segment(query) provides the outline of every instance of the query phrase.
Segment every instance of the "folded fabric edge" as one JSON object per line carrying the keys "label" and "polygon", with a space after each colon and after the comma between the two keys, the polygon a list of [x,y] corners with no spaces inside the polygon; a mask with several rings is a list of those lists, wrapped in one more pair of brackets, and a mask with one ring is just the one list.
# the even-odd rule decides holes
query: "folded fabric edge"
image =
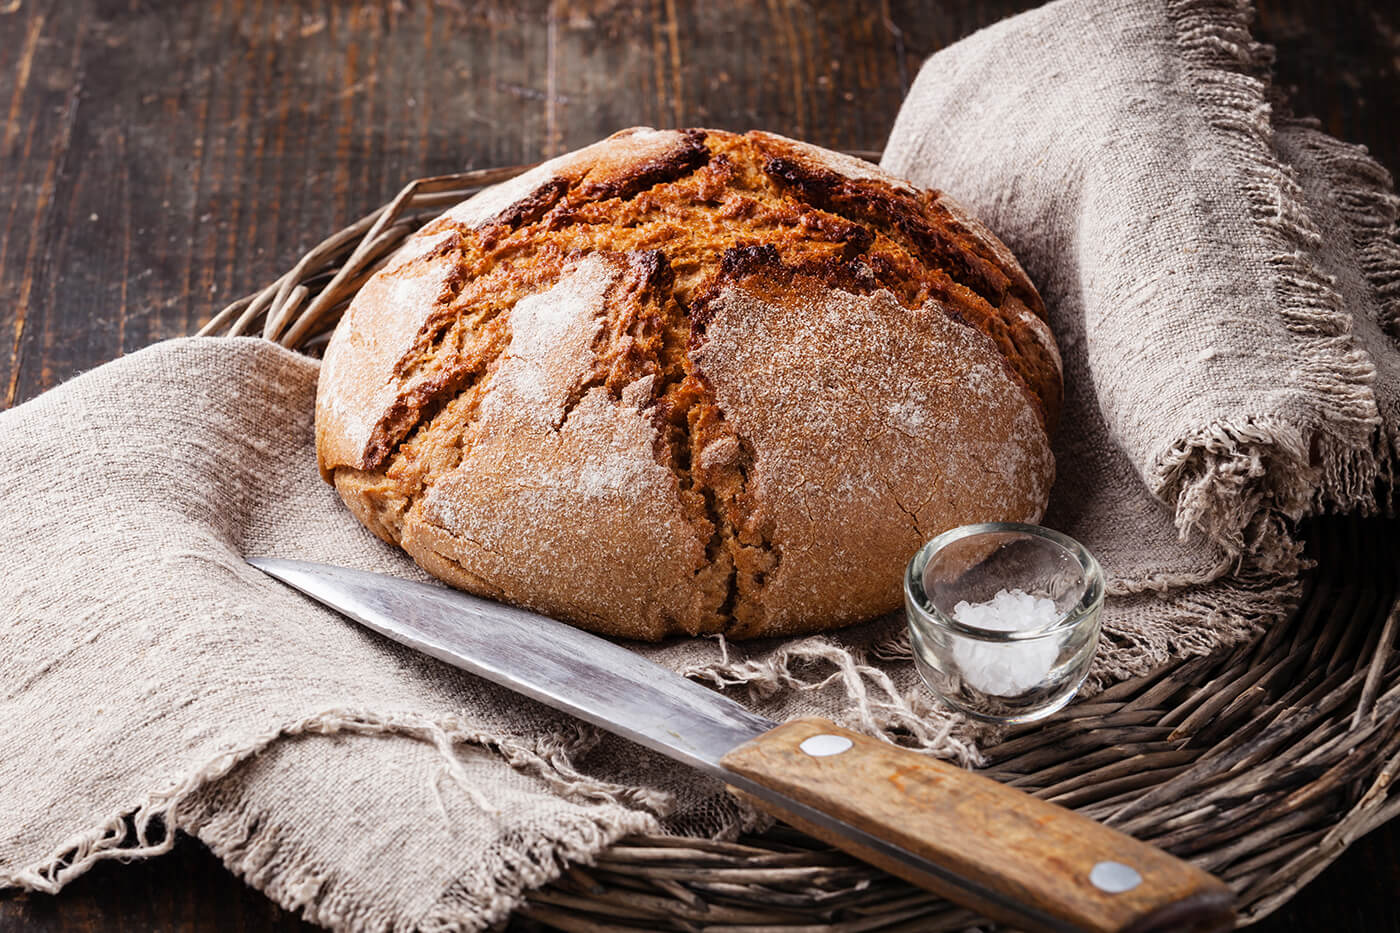
{"label": "folded fabric edge", "polygon": [[1134,615],[1151,616],[1151,626],[1128,621],[1105,627],[1103,637],[1116,648],[1111,652],[1102,652],[1080,692],[1080,699],[1087,699],[1122,681],[1155,674],[1167,667],[1191,659],[1238,647],[1285,621],[1298,607],[1303,591],[1303,580],[1297,575],[1237,577],[1160,593],[1150,592],[1109,598],[1125,611],[1130,608],[1140,610]]}
{"label": "folded fabric edge", "polygon": [[246,813],[221,812],[199,823],[183,818],[180,808],[194,796],[276,742],[291,737],[347,733],[372,736],[402,736],[434,745],[450,773],[459,767],[452,746],[465,743],[494,750],[512,767],[541,776],[561,796],[620,804],[623,813],[613,812],[606,821],[590,815],[537,835],[524,849],[500,852],[505,868],[494,877],[461,880],[442,896],[418,929],[481,929],[509,914],[528,890],[557,878],[570,862],[587,861],[623,835],[659,831],[659,818],[672,804],[665,793],[599,781],[575,771],[563,753],[571,740],[545,738],[531,745],[513,736],[467,731],[455,719],[436,720],[412,714],[382,714],[334,708],[254,737],[171,781],[166,789],[150,794],[140,806],[124,808],[103,823],[66,839],[49,856],[12,872],[0,872],[0,891],[11,889],[53,894],[105,859],[137,860],[158,856],[174,848],[177,828],[200,838],[231,870],[285,908],[298,912],[309,921],[336,928],[360,927],[365,906],[328,905],[334,894],[324,884],[308,885],[305,880],[316,875],[303,852],[296,861],[279,861],[275,877],[258,876],[273,852],[285,859],[287,848],[277,845],[276,828],[263,825],[251,833]]}
{"label": "folded fabric edge", "polygon": [[1277,96],[1272,103],[1277,126],[1308,130],[1300,140],[1335,170],[1331,177],[1337,193],[1337,207],[1353,225],[1355,245],[1363,271],[1376,296],[1381,328],[1394,340],[1400,341],[1400,196],[1396,193],[1391,173],[1372,158],[1366,148],[1333,137],[1322,130],[1320,121],[1314,117],[1294,115],[1286,99]]}
{"label": "folded fabric edge", "polygon": [[[1400,354],[1400,197],[1396,192],[1392,175],[1369,155],[1365,147],[1345,142],[1324,132],[1317,118],[1295,116],[1286,100],[1277,96],[1273,103],[1277,128],[1295,130],[1295,140],[1325,169],[1334,195],[1334,206],[1349,227],[1358,265],[1375,301],[1375,323],[1393,343],[1393,349]],[[1381,509],[1394,514],[1400,477],[1400,423],[1387,423],[1378,428],[1376,443],[1383,445]]]}
{"label": "folded fabric edge", "polygon": [[[1214,422],[1175,442],[1156,462],[1157,496],[1174,503],[1176,525],[1183,540],[1197,533],[1222,553],[1216,571],[1221,574],[1245,572],[1296,573],[1301,570],[1300,547],[1288,524],[1315,510],[1325,469],[1311,461],[1318,437],[1300,425],[1262,417],[1244,422]],[[1373,485],[1378,475],[1378,460],[1361,449],[1333,444],[1332,470],[1354,479],[1365,473]]]}
{"label": "folded fabric edge", "polygon": [[[1280,564],[1296,546],[1289,535],[1276,533],[1280,517],[1291,519],[1326,509],[1375,511],[1380,503],[1379,483],[1394,472],[1394,452],[1386,441],[1373,389],[1375,363],[1352,337],[1352,319],[1332,281],[1308,258],[1320,236],[1304,204],[1301,189],[1274,151],[1269,72],[1274,50],[1251,37],[1252,4],[1244,0],[1175,0],[1167,8],[1200,112],[1241,167],[1243,191],[1263,240],[1274,247],[1270,256],[1278,314],[1295,340],[1302,380],[1325,403],[1317,424],[1288,424],[1262,421],[1211,424],[1165,448],[1150,466],[1150,482],[1157,497],[1175,505],[1177,528],[1184,538],[1198,533],[1231,556],[1250,554],[1267,566]],[[1374,274],[1395,276],[1394,267],[1379,262]]]}

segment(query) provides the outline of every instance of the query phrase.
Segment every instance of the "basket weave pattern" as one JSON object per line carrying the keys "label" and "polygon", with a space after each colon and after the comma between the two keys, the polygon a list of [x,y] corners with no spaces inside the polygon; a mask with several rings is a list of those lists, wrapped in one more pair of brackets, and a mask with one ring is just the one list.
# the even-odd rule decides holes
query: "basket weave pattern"
{"label": "basket weave pattern", "polygon": [[[1306,530],[1310,556],[1317,562],[1295,617],[1250,643],[1213,657],[1189,659],[1115,686],[1042,722],[1012,730],[986,753],[987,775],[1083,813],[1188,859],[1232,885],[1244,923],[1260,919],[1281,905],[1360,837],[1400,813],[1400,797],[1389,788],[1400,762],[1400,655],[1393,648],[1400,617],[1400,526],[1391,520],[1338,518],[1313,521]],[[782,826],[735,843],[676,837],[633,837],[613,846],[589,868],[572,868],[556,883],[532,893],[521,913],[550,926],[579,933],[622,929],[711,931],[931,931],[961,929],[976,921],[974,915],[792,830]],[[317,353],[353,295],[405,238],[437,214],[483,187],[520,174],[527,166],[417,179],[394,200],[317,245],[274,283],[225,307],[199,333],[203,335],[260,335],[290,348]]]}

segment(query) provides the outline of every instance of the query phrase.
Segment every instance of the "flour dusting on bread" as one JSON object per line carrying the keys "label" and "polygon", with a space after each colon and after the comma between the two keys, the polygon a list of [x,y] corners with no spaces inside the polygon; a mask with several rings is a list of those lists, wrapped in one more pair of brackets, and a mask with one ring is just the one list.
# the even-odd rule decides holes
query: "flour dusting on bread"
{"label": "flour dusting on bread", "polygon": [[873,602],[892,604],[899,599],[899,574],[893,573],[924,540],[949,527],[984,520],[990,502],[1004,520],[1035,521],[1041,513],[1054,467],[1048,441],[1032,409],[1025,405],[993,342],[932,306],[911,312],[885,291],[862,297],[799,279],[782,290],[730,286],[717,297],[694,357],[733,429],[757,451],[751,474],[776,520],[770,543],[784,554],[780,566],[766,581],[760,597],[764,632],[797,630],[809,600],[853,614]]}
{"label": "flour dusting on bread", "polygon": [[604,299],[608,289],[620,276],[620,271],[601,256],[587,256],[546,291],[520,300],[510,314],[510,341],[495,375],[495,389],[485,400],[491,407],[514,406],[553,425],[563,416],[570,394],[577,390],[592,369],[593,344],[603,328],[606,309]]}

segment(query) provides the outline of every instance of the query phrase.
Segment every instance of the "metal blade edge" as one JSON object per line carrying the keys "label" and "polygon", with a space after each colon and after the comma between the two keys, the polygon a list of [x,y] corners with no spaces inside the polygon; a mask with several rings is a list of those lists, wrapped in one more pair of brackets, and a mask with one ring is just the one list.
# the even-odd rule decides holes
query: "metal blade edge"
{"label": "metal blade edge", "polygon": [[465,592],[377,573],[306,561],[253,557],[247,563],[386,637],[589,722],[727,781],[734,777],[718,766],[719,759],[732,748],[774,727],[776,723],[609,640],[528,610],[476,597]]}

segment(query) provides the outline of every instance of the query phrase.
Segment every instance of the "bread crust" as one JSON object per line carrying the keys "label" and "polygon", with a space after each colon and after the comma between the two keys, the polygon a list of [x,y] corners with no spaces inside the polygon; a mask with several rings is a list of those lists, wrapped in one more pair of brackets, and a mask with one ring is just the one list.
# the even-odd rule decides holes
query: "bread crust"
{"label": "bread crust", "polygon": [[1060,362],[1039,295],[1006,247],[946,195],[915,188],[864,162],[771,134],[637,128],[561,157],[459,205],[417,233],[356,296],[328,346],[316,403],[319,467],[360,521],[452,585],[531,607],[597,631],[633,638],[720,632],[739,638],[823,630],[896,608],[901,566],[924,539],[972,520],[1038,520],[1054,474],[1049,442],[1061,400]]}

